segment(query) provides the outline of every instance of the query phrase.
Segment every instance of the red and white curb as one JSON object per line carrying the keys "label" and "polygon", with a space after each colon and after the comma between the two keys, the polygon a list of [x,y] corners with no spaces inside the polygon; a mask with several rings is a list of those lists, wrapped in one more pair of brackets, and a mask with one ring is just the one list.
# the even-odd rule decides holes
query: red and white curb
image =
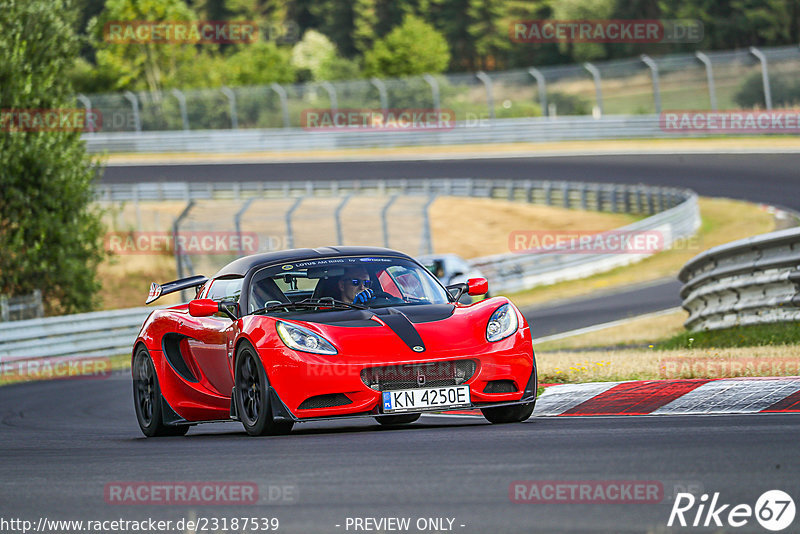
{"label": "red and white curb", "polygon": [[534,416],[589,416],[612,415],[686,415],[800,412],[800,377],[769,378],[687,379],[573,384],[549,386],[537,399]]}
{"label": "red and white curb", "polygon": [[[800,413],[800,377],[781,377],[767,378],[753,377],[749,378],[660,380],[567,384],[550,386],[538,397],[533,415],[541,417],[567,416],[671,415],[745,414],[762,413]],[[481,415],[479,410],[455,410],[443,414],[470,416]]]}

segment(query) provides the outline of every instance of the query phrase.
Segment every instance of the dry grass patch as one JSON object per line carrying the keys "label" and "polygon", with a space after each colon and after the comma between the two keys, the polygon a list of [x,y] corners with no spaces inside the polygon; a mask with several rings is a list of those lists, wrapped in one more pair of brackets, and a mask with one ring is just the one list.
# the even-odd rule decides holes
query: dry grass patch
{"label": "dry grass patch", "polygon": [[527,230],[557,230],[570,231],[591,229],[599,232],[618,228],[634,222],[638,217],[626,214],[614,214],[575,210],[494,199],[480,198],[441,197],[434,202],[431,209],[431,224],[434,248],[437,253],[454,253],[466,258],[471,258],[496,254],[509,253],[509,236],[512,231]]}
{"label": "dry grass patch", "polygon": [[519,306],[526,306],[558,299],[576,297],[604,289],[651,281],[676,275],[686,262],[701,252],[715,246],[735,240],[775,230],[775,221],[773,215],[759,205],[736,200],[712,198],[701,198],[699,204],[702,220],[701,228],[695,238],[687,241],[679,247],[656,254],[637,263],[583,279],[564,282],[536,288],[508,296]]}
{"label": "dry grass patch", "polygon": [[537,366],[540,383],[570,383],[687,378],[710,378],[776,376],[800,376],[800,345],[781,345],[779,346],[742,347],[719,349],[683,349],[666,351],[650,349],[609,350],[577,352],[571,351],[537,353]]}

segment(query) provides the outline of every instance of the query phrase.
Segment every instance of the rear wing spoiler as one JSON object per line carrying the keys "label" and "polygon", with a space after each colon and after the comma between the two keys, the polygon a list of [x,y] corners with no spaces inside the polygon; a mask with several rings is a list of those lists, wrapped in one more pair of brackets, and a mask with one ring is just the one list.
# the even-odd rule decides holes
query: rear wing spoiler
{"label": "rear wing spoiler", "polygon": [[178,291],[203,285],[208,281],[207,277],[200,275],[190,277],[169,282],[160,285],[155,282],[151,283],[150,290],[147,298],[145,304],[149,304],[155,301],[161,296]]}

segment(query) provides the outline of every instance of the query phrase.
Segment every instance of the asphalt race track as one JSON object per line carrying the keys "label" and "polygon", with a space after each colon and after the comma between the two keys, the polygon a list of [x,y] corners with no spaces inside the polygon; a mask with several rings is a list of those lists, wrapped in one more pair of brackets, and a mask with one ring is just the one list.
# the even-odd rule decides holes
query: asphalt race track
{"label": "asphalt race track", "polygon": [[651,283],[643,284],[625,289],[605,292],[596,292],[586,296],[534,307],[524,307],[521,311],[532,327],[533,337],[537,338],[587,327],[595,325],[680,306],[682,302],[679,293],[682,284],[676,279],[663,279]]}
{"label": "asphalt race track", "polygon": [[[679,417],[536,418],[521,424],[494,426],[477,417],[426,416],[406,429],[386,429],[369,420],[302,424],[288,437],[249,438],[238,423],[211,424],[193,428],[186,437],[146,439],[140,434],[133,411],[130,378],[125,372],[103,379],[58,381],[0,387],[2,459],[0,463],[0,516],[37,521],[41,516],[50,519],[177,519],[196,517],[278,517],[281,532],[344,532],[347,517],[411,517],[412,524],[420,518],[452,518],[454,532],[475,533],[538,532],[665,532],[674,493],[685,487],[699,493],[720,492],[720,502],[752,505],[765,490],[779,489],[798,496],[797,440],[800,435],[800,417],[790,415]],[[128,481],[218,481],[255,482],[259,488],[259,504],[244,506],[158,506],[107,504],[104,495],[105,484]],[[657,502],[644,504],[511,503],[509,485],[521,481],[653,481],[664,488]],[[284,503],[270,488],[290,488]],[[748,528],[736,531],[762,531],[752,518]]]}
{"label": "asphalt race track", "polygon": [[519,178],[588,181],[615,183],[644,183],[654,185],[688,187],[705,196],[722,196],[772,204],[800,210],[800,196],[786,193],[796,190],[800,181],[800,154],[642,154],[638,155],[605,155],[451,160],[288,163],[263,163],[178,165],[108,166],[105,171],[102,182],[199,181],[245,181],[350,179],[471,177],[504,179]]}

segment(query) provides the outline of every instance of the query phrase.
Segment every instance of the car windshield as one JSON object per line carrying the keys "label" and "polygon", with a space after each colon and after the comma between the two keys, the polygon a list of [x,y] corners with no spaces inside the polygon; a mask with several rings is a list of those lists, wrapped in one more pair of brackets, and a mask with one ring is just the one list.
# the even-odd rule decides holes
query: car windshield
{"label": "car windshield", "polygon": [[355,256],[351,257],[335,257],[283,263],[266,267],[256,272],[251,280],[248,305],[249,313],[270,311],[294,306],[312,309],[324,309],[328,307],[314,308],[313,303],[325,303],[336,304],[340,307],[364,307],[373,308],[427,304],[444,304],[450,301],[449,295],[428,270],[407,259],[390,256]]}

